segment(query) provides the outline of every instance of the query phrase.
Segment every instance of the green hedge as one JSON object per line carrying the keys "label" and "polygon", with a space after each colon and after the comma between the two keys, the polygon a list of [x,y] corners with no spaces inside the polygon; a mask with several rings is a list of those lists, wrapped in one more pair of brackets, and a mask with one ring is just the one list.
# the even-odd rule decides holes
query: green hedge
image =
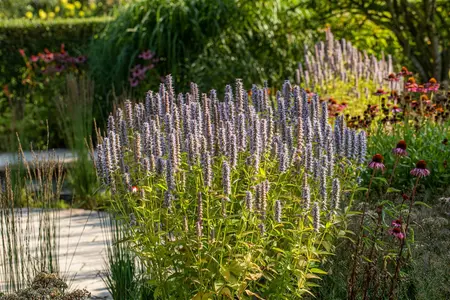
{"label": "green hedge", "polygon": [[19,53],[19,49],[24,49],[28,56],[41,52],[46,48],[52,51],[60,50],[60,46],[63,42],[67,51],[72,55],[85,53],[88,45],[95,34],[104,28],[114,18],[108,17],[95,17],[93,18],[57,19],[51,21],[31,20],[22,19],[0,20],[0,84],[14,83],[14,79],[20,78],[21,69],[24,65],[23,60]]}

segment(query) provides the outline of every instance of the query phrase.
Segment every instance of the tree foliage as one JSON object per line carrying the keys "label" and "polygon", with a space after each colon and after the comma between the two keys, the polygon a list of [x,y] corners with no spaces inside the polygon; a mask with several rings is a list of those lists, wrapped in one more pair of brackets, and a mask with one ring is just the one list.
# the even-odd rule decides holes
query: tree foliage
{"label": "tree foliage", "polygon": [[347,13],[362,16],[377,25],[392,31],[401,47],[405,56],[424,79],[432,77],[442,81],[447,81],[449,77],[450,61],[450,21],[449,17],[450,9],[450,2],[446,0],[423,0],[419,1],[393,0],[382,1],[376,0],[334,0],[330,1],[310,1],[310,8],[314,8],[322,21]]}

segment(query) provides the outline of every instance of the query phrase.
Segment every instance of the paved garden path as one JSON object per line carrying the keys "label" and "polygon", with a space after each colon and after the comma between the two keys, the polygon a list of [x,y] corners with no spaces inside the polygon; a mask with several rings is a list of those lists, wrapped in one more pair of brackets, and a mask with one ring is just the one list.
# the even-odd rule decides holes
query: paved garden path
{"label": "paved garden path", "polygon": [[[60,210],[60,247],[59,260],[61,273],[69,278],[68,283],[71,288],[85,288],[95,296],[104,299],[111,299],[103,281],[100,275],[105,269],[106,263],[106,248],[105,243],[109,238],[109,234],[101,227],[102,221],[101,216],[99,212],[76,209],[70,210]],[[38,211],[34,210],[29,215],[36,214],[31,218],[34,225],[37,229],[39,217],[37,217]],[[5,283],[0,281],[0,291]],[[0,265],[0,273],[3,269]],[[25,222],[23,217],[21,222]]]}

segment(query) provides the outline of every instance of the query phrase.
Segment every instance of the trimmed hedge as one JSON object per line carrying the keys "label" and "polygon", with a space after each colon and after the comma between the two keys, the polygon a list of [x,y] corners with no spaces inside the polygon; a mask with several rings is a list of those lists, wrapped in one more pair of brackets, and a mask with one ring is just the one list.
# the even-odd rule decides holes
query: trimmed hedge
{"label": "trimmed hedge", "polygon": [[46,48],[53,52],[59,50],[63,42],[67,51],[72,55],[85,53],[88,45],[97,32],[103,30],[108,23],[114,19],[110,17],[94,17],[92,18],[58,19],[50,21],[18,19],[4,20],[0,20],[0,85],[6,84],[15,78],[19,78],[21,74],[21,69],[24,65],[23,59],[19,53],[19,49],[24,49],[27,56],[41,52]]}

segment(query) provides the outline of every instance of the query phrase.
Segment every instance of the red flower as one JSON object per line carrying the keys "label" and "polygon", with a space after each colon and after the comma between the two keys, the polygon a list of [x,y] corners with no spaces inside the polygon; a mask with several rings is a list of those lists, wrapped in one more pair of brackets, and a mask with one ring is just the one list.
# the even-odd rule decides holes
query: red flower
{"label": "red flower", "polygon": [[24,49],[19,49],[19,52],[22,57],[25,57],[25,53]]}
{"label": "red flower", "polygon": [[132,192],[133,193],[139,192],[137,191],[139,190],[137,186],[132,186],[131,190]]}

